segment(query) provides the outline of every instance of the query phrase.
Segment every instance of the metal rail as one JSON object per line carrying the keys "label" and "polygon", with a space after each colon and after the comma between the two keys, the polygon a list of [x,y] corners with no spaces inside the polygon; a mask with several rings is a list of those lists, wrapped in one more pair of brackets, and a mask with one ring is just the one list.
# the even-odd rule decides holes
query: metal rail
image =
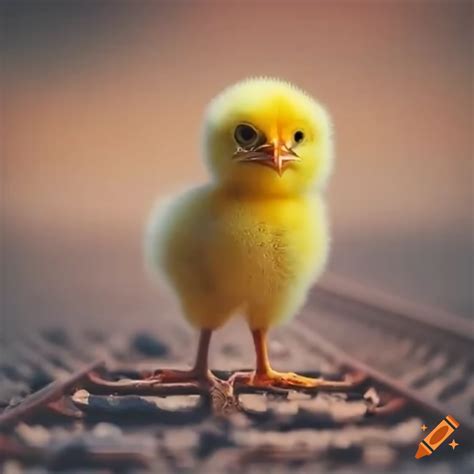
{"label": "metal rail", "polygon": [[103,361],[97,361],[84,367],[61,380],[54,381],[38,391],[33,393],[25,398],[19,405],[0,414],[0,431],[10,427],[18,421],[23,420],[38,410],[56,401],[66,394],[89,373],[103,365]]}
{"label": "metal rail", "polygon": [[420,307],[386,295],[378,294],[342,280],[332,278],[311,293],[308,305],[299,319],[291,327],[310,349],[323,353],[340,365],[365,374],[416,404],[445,416],[449,413],[453,414],[470,433],[474,434],[474,425],[471,412],[474,396],[472,377],[474,366],[472,351],[474,339],[469,321],[447,313]]}

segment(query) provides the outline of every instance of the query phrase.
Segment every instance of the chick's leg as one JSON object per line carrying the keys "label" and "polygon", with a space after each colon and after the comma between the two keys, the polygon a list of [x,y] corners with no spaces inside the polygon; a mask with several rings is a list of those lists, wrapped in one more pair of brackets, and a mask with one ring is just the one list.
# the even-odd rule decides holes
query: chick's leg
{"label": "chick's leg", "polygon": [[351,384],[347,382],[337,381],[328,381],[318,378],[312,378],[303,376],[290,372],[279,372],[272,369],[269,360],[267,346],[266,330],[253,330],[252,334],[254,342],[256,354],[256,371],[249,373],[239,373],[235,374],[233,381],[235,385],[240,385],[258,388],[272,387],[290,389],[305,389],[316,388],[324,390],[343,390],[351,388]]}
{"label": "chick's leg", "polygon": [[198,347],[194,365],[192,369],[188,370],[181,370],[165,369],[157,370],[147,378],[163,383],[205,382],[210,381],[213,376],[208,368],[208,355],[210,342],[212,334],[212,330],[206,329],[201,329]]}
{"label": "chick's leg", "polygon": [[145,394],[162,393],[161,387],[167,384],[180,384],[184,386],[194,387],[211,386],[216,385],[216,377],[212,375],[208,368],[208,352],[212,331],[207,329],[202,329],[200,335],[198,349],[194,366],[191,370],[184,370],[162,369],[151,372],[144,372],[140,373],[140,378],[115,380],[103,378],[101,375],[93,372],[88,375],[89,387],[95,390],[99,390],[103,393],[134,394]]}

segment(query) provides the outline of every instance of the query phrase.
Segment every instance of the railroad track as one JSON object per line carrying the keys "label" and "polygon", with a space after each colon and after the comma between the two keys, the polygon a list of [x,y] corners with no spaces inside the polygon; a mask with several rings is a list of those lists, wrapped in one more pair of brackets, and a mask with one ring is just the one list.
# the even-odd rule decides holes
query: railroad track
{"label": "railroad track", "polygon": [[346,366],[364,372],[401,395],[428,409],[435,411],[444,416],[450,413],[461,421],[462,425],[474,436],[474,351],[474,337],[470,321],[456,316],[412,305],[386,295],[375,294],[339,280],[318,288],[311,296],[307,308],[295,328],[303,339],[310,329],[312,336],[308,342],[315,350],[321,350]]}
{"label": "railroad track", "polygon": [[[350,468],[351,472],[378,472],[398,468],[403,472],[431,472],[439,458],[446,468],[443,472],[472,472],[473,458],[470,454],[472,434],[472,378],[471,335],[461,324],[445,326],[443,316],[430,322],[430,315],[387,299],[364,294],[358,289],[332,282],[317,289],[300,317],[275,335],[274,360],[283,368],[312,370],[331,378],[350,374],[359,379],[359,385],[349,394],[300,393],[292,392],[266,394],[258,392],[239,394],[240,411],[224,419],[216,419],[200,394],[184,395],[180,392],[166,396],[107,396],[96,393],[85,383],[84,374],[103,365],[112,368],[122,367],[122,373],[130,376],[133,367],[154,368],[182,364],[172,343],[189,344],[193,338],[179,328],[163,325],[160,339],[146,334],[118,334],[112,337],[103,332],[50,330],[35,334],[19,334],[9,340],[8,357],[0,361],[0,461],[5,468],[13,458],[25,465],[39,465],[54,469],[83,466],[118,468],[128,465],[162,473],[191,469],[196,472],[252,471],[252,465],[263,463],[292,471],[299,465],[301,473]],[[454,456],[448,446],[438,457],[432,456],[421,464],[412,457],[422,434],[419,427],[424,423],[433,426],[448,413],[461,422],[458,439],[464,450]],[[215,366],[223,366],[230,359],[241,368],[250,347],[249,338],[218,335]],[[226,377],[230,373],[220,371],[219,376]]]}

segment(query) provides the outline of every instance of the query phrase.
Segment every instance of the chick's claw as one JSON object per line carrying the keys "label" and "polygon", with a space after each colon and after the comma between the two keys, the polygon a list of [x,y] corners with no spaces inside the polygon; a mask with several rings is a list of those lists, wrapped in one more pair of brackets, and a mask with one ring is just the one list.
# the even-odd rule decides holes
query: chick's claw
{"label": "chick's claw", "polygon": [[349,390],[352,386],[351,382],[341,381],[329,381],[319,378],[312,378],[299,375],[292,372],[279,372],[272,369],[263,373],[252,372],[244,373],[236,373],[231,377],[230,381],[234,386],[247,387],[266,389],[283,389],[304,390],[311,389],[331,391],[342,391]]}

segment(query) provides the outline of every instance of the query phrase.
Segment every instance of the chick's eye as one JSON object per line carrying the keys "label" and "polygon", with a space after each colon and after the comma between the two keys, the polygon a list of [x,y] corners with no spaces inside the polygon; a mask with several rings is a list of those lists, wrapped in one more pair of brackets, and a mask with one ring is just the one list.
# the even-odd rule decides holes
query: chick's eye
{"label": "chick's eye", "polygon": [[303,131],[299,130],[294,133],[294,137],[293,138],[295,143],[301,143],[304,139],[304,135]]}
{"label": "chick's eye", "polygon": [[239,124],[236,128],[234,134],[235,139],[239,145],[243,147],[247,147],[255,145],[258,141],[259,135],[256,129],[249,125],[245,124]]}

